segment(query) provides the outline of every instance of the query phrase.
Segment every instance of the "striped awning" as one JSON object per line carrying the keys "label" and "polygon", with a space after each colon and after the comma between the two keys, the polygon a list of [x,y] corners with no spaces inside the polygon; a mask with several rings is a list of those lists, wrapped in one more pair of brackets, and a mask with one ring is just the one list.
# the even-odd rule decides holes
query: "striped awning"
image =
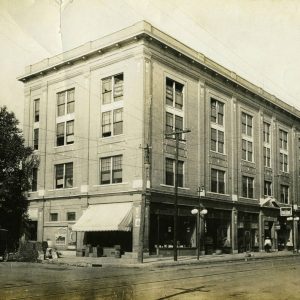
{"label": "striped awning", "polygon": [[90,205],[83,214],[78,220],[72,227],[73,232],[74,231],[88,232],[95,231],[130,231],[132,227],[132,203],[125,202],[127,203],[118,203],[100,204]]}

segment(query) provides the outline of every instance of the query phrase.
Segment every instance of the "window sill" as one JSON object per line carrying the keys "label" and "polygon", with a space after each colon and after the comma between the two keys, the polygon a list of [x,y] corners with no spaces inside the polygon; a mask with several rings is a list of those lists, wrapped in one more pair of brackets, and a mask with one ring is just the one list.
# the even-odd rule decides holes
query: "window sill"
{"label": "window sill", "polygon": [[[174,186],[164,184],[160,184],[160,186],[165,187],[171,188],[173,189],[176,187]],[[178,189],[185,190],[190,190],[190,188],[184,187],[178,187]]]}
{"label": "window sill", "polygon": [[47,190],[50,192],[57,191],[66,190],[70,190],[68,191],[73,190],[75,190],[79,188],[77,187],[73,187],[69,188],[58,188]]}
{"label": "window sill", "polygon": [[115,183],[107,184],[103,184],[93,185],[93,187],[105,187],[110,186],[125,185],[129,183],[127,182],[122,182],[120,183]]}

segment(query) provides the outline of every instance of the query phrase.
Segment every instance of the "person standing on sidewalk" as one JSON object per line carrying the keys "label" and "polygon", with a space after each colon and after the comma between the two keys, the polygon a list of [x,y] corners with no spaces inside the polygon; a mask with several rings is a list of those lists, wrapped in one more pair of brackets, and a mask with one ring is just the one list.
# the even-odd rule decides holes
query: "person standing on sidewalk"
{"label": "person standing on sidewalk", "polygon": [[272,243],[270,238],[268,237],[267,236],[264,242],[264,247],[266,252],[270,252],[271,246],[272,248]]}

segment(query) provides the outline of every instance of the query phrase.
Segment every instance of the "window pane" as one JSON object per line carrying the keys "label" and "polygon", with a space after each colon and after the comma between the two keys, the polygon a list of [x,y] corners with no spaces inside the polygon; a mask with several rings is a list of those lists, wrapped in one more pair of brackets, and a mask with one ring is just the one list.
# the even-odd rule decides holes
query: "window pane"
{"label": "window pane", "polygon": [[65,123],[58,123],[57,126],[57,144],[55,145],[60,146],[64,145],[64,127]]}
{"label": "window pane", "polygon": [[63,188],[63,183],[64,185],[63,179],[64,169],[64,165],[62,164],[58,165],[56,165],[56,186],[54,187],[59,188]]}
{"label": "window pane", "polygon": [[168,78],[166,78],[166,104],[172,106],[173,106],[173,81]]}
{"label": "window pane", "polygon": [[248,187],[247,184],[247,177],[243,176],[242,177],[242,195],[243,197],[247,197],[248,192],[247,194]]}
{"label": "window pane", "polygon": [[166,133],[171,133],[173,130],[173,115],[170,113],[166,113]]}
{"label": "window pane", "polygon": [[166,184],[169,185],[174,186],[174,175],[173,164],[173,160],[168,158],[166,158]]}
{"label": "window pane", "polygon": [[112,177],[112,183],[118,183],[122,182],[122,156],[116,156],[112,158],[113,164],[112,170],[113,168]]}
{"label": "window pane", "polygon": [[113,111],[113,115],[114,125],[113,123],[114,131],[114,135],[118,135],[123,133],[123,110],[122,108]]}
{"label": "window pane", "polygon": [[37,182],[38,170],[37,168],[33,168],[32,171],[32,186],[31,190],[33,191],[37,191]]}
{"label": "window pane", "polygon": [[34,130],[34,150],[38,150],[39,138],[39,129],[37,128],[35,129]]}
{"label": "window pane", "polygon": [[211,190],[212,192],[216,192],[217,194],[217,170],[213,169],[211,171]]}
{"label": "window pane", "polygon": [[119,101],[123,100],[123,74],[119,74],[119,75],[114,76],[114,101]]}
{"label": "window pane", "polygon": [[34,113],[35,117],[34,115],[34,120],[35,122],[39,122],[39,112],[40,100],[38,99],[34,101]]}
{"label": "window pane", "polygon": [[66,124],[66,140],[67,144],[71,144],[74,143],[74,120],[70,121],[69,120]]}
{"label": "window pane", "polygon": [[68,188],[73,187],[73,163],[69,163],[65,164],[65,187]]}
{"label": "window pane", "polygon": [[64,115],[65,113],[65,92],[61,92],[63,93],[58,93],[57,96],[57,115],[60,116]]}
{"label": "window pane", "polygon": [[216,122],[216,118],[217,114],[216,109],[216,100],[212,99],[211,100],[211,122],[217,123]]}
{"label": "window pane", "polygon": [[175,130],[178,131],[183,130],[183,118],[179,116],[176,115],[175,118]]}
{"label": "window pane", "polygon": [[102,137],[112,136],[111,135],[111,111],[102,113]]}
{"label": "window pane", "polygon": [[101,161],[101,174],[100,183],[103,184],[108,184],[110,183],[111,169],[111,157],[106,157],[108,158],[102,158]]}
{"label": "window pane", "polygon": [[183,85],[179,83],[176,82],[175,85],[175,107],[181,109],[182,109],[183,105]]}
{"label": "window pane", "polygon": [[67,212],[67,220],[70,221],[75,221],[76,219],[76,213],[74,212]]}
{"label": "window pane", "polygon": [[68,90],[67,93],[67,113],[69,114],[74,112],[75,100],[74,96],[75,92],[75,91],[73,88],[72,90]]}

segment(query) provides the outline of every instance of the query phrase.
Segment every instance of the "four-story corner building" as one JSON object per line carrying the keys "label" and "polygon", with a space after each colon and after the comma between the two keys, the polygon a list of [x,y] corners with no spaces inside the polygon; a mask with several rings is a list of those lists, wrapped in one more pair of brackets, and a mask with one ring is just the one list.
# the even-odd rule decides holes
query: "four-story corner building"
{"label": "four-story corner building", "polygon": [[[273,251],[298,247],[297,205],[299,200],[300,112],[258,87],[145,22],[140,22],[128,28],[27,67],[24,75],[19,78],[25,85],[25,105],[24,134],[28,144],[33,147],[38,162],[32,174],[32,190],[29,194],[30,240],[49,241],[60,250],[77,250],[77,255],[82,255],[82,248],[97,247],[107,256],[114,245],[120,245],[122,253],[129,252],[134,258],[143,247],[145,252],[152,254],[172,255],[174,222],[174,188],[176,177],[178,186],[177,239],[178,254],[196,254],[196,218],[190,210],[205,207],[208,213],[200,218],[200,244],[202,253],[227,252],[262,251],[266,236],[271,238]],[[191,132],[179,135],[178,160],[176,165],[176,144],[171,132],[187,130]],[[282,215],[292,207],[292,219]]]}

